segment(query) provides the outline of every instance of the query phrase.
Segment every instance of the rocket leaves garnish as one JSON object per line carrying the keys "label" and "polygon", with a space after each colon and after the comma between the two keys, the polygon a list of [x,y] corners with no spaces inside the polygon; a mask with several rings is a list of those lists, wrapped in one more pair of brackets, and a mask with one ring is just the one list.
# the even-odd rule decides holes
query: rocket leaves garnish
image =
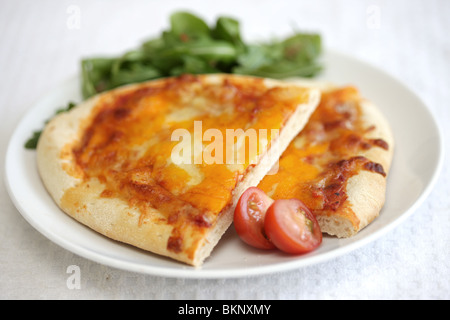
{"label": "rocket leaves garnish", "polygon": [[281,79],[291,77],[313,77],[322,69],[318,59],[321,53],[321,38],[319,34],[297,33],[284,40],[265,43],[251,44],[246,43],[242,40],[239,21],[229,17],[219,17],[214,25],[209,27],[204,20],[188,12],[176,12],[170,16],[170,29],[163,32],[160,37],[148,40],[136,49],[116,58],[87,58],[82,61],[82,79],[83,97],[87,98],[101,92],[126,84],[188,73],[194,74],[217,73],[233,73]]}

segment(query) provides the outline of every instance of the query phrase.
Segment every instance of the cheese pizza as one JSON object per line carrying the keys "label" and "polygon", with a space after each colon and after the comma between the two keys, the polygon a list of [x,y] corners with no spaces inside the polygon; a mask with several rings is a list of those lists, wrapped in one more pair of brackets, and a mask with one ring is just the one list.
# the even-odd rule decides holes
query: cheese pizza
{"label": "cheese pizza", "polygon": [[[266,79],[242,76],[217,74],[213,75],[187,75],[130,85],[103,93],[58,116],[48,123],[40,138],[37,150],[38,169],[45,186],[59,207],[73,218],[107,237],[196,266],[201,266],[232,222],[234,208],[240,196],[248,187],[257,185],[304,126],[320,100],[320,90]],[[233,161],[228,156],[229,148],[248,149],[245,134],[250,130],[257,133],[256,151],[247,153],[242,161]],[[226,137],[231,128],[240,134],[231,135],[232,142],[219,143],[219,136]],[[206,150],[210,157],[204,157]]]}
{"label": "cheese pizza", "polygon": [[281,157],[277,174],[266,176],[258,186],[272,199],[300,199],[312,212],[318,221],[322,232],[339,237],[348,237],[353,236],[375,219],[378,215],[385,202],[386,182],[392,159],[394,147],[394,139],[387,121],[374,104],[362,97],[357,89],[353,87],[337,88],[328,84],[321,84],[323,92],[321,101],[303,130],[293,141]]}

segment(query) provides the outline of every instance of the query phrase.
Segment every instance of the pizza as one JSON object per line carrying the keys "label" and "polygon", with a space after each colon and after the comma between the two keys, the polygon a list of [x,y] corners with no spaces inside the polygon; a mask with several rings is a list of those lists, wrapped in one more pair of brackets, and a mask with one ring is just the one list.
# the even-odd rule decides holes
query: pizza
{"label": "pizza", "polygon": [[322,91],[321,102],[310,118],[306,126],[292,142],[280,158],[277,174],[267,175],[258,186],[262,190],[272,199],[299,199],[315,216],[322,232],[342,238],[353,236],[370,223],[378,216],[385,202],[387,176],[391,165],[394,147],[394,139],[387,121],[375,105],[362,97],[357,88],[351,86],[339,87],[328,84],[320,84]]}
{"label": "pizza", "polygon": [[217,74],[213,75],[186,75],[125,86],[98,95],[82,103],[68,112],[59,115],[47,124],[39,140],[37,151],[38,170],[45,186],[57,205],[68,215],[106,237],[195,266],[201,266],[232,222],[234,209],[242,193],[249,187],[257,185],[304,126],[321,99],[319,90],[273,80],[243,76]]}

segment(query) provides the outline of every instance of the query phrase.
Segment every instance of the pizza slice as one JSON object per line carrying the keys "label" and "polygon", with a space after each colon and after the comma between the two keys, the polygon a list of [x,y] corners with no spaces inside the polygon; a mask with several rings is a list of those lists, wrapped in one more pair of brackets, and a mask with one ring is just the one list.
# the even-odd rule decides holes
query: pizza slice
{"label": "pizza slice", "polygon": [[315,215],[323,232],[340,237],[352,237],[377,217],[385,201],[387,175],[391,165],[394,145],[394,139],[387,121],[374,104],[362,98],[357,89],[353,87],[337,88],[329,84],[320,84],[323,91],[321,101],[305,127],[281,156],[277,174],[266,176],[258,186],[275,200],[296,198],[301,200]]}
{"label": "pizza slice", "polygon": [[196,266],[201,266],[232,222],[234,208],[240,196],[248,187],[257,185],[279,158],[281,154],[304,126],[320,100],[320,91],[266,79],[233,75],[187,75],[179,77],[168,78],[122,87],[96,96],[66,113],[59,115],[47,125],[39,141],[37,152],[38,169],[44,184],[59,207],[70,216],[107,237]]}

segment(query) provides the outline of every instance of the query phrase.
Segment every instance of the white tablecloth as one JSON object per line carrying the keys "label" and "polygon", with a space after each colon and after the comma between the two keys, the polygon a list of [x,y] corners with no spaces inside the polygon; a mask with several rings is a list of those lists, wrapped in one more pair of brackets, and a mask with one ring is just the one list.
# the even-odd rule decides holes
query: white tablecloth
{"label": "white tablecloth", "polygon": [[[288,35],[294,29],[317,31],[322,33],[326,47],[345,52],[385,70],[400,79],[425,101],[442,126],[446,141],[450,141],[450,107],[450,0],[292,0],[162,1],[138,0],[98,1],[78,0],[0,1],[0,166],[3,181],[4,156],[9,138],[19,120],[31,105],[62,81],[78,72],[80,57],[101,54],[116,54],[137,46],[144,40],[167,27],[169,14],[177,9],[190,9],[212,22],[218,15],[229,14],[241,20],[244,35],[246,39]],[[77,256],[53,243],[31,227],[13,206],[4,185],[0,182],[0,298],[5,299],[222,299],[450,299],[450,197],[449,168],[444,165],[443,172],[430,196],[417,211],[402,224],[379,239],[352,252],[326,262],[283,273],[248,278],[219,280],[174,279],[138,274],[107,267]],[[79,287],[72,288],[67,268],[72,265],[79,266],[80,276]]]}

